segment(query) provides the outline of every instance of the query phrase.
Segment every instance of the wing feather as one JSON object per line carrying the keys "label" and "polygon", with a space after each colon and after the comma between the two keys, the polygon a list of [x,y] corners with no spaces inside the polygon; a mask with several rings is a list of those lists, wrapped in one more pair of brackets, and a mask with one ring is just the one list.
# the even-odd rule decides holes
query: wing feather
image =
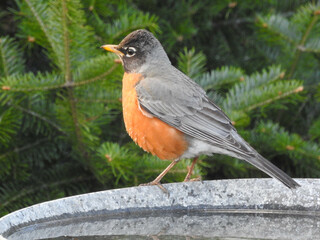
{"label": "wing feather", "polygon": [[188,135],[201,140],[206,141],[213,145],[222,149],[231,151],[233,153],[240,154],[244,156],[252,156],[252,148],[247,145],[244,141],[238,141],[234,135],[237,135],[236,130],[232,125],[230,120],[223,111],[208,98],[204,90],[198,85],[186,76],[178,71],[173,74],[166,74],[166,78],[157,78],[147,77],[139,82],[136,86],[137,93],[140,106],[151,114]]}

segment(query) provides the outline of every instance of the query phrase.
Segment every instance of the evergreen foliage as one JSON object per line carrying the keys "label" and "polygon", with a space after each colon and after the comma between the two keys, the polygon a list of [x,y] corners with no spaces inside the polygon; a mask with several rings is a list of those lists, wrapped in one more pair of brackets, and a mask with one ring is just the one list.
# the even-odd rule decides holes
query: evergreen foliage
{"label": "evergreen foliage", "polygon": [[[0,3],[0,215],[4,215],[17,209],[44,201],[86,192],[137,185],[153,180],[169,163],[144,152],[131,141],[125,132],[121,111],[121,82],[123,70],[116,57],[99,49],[102,44],[115,44],[132,31],[139,28],[146,28],[155,34],[163,44],[173,64],[200,84],[208,94],[228,115],[242,136],[267,158],[294,177],[319,177],[320,139],[320,70],[320,5],[315,1],[292,0],[288,1],[229,1],[225,0],[183,1],[153,1],[53,0],[49,1],[21,0]],[[202,155],[193,175],[205,179],[255,177],[266,176],[262,172],[240,160],[219,155],[208,157]],[[183,181],[191,160],[183,160],[164,178],[164,182]]]}

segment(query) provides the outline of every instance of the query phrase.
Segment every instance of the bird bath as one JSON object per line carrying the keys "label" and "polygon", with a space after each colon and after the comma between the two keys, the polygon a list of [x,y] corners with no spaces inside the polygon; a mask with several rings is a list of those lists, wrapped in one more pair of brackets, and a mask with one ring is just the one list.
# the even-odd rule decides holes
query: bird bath
{"label": "bird bath", "polygon": [[0,234],[6,239],[75,239],[79,240],[86,239],[152,239],[256,239],[320,239],[320,179],[297,179],[302,187],[295,190],[290,190],[274,179],[237,179],[227,180],[165,184],[169,194],[164,194],[157,186],[147,186],[118,189],[79,195],[38,204],[9,214],[0,219]]}

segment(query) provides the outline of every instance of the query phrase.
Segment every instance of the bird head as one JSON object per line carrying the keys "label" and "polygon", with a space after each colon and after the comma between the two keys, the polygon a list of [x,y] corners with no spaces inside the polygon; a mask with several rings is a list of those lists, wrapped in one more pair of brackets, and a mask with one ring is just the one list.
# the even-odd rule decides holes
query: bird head
{"label": "bird head", "polygon": [[119,56],[126,72],[131,72],[144,74],[151,73],[159,67],[167,64],[171,64],[169,59],[161,44],[155,37],[152,33],[146,30],[141,29],[133,32],[128,35],[117,45],[109,45],[109,44],[101,46],[101,48],[114,53]]}

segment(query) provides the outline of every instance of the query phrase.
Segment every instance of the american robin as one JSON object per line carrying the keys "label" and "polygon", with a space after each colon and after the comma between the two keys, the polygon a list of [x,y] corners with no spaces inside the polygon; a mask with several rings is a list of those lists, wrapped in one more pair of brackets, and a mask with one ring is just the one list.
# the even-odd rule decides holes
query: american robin
{"label": "american robin", "polygon": [[195,158],[184,181],[189,181],[198,156],[203,154],[208,155],[216,153],[231,156],[248,162],[272,177],[276,178],[289,188],[294,188],[301,186],[290,177],[262,156],[255,150],[240,136],[228,117],[214,102],[210,100],[203,89],[191,79],[172,65],[160,42],[147,30],[136,30],[124,38],[119,45],[103,45],[102,48],[116,54],[120,57],[125,71],[122,82],[122,93],[123,115],[126,129],[131,138],[143,149],[164,160],[171,160],[170,165],[153,181],[148,185],[159,185],[162,178],[182,158]]}

